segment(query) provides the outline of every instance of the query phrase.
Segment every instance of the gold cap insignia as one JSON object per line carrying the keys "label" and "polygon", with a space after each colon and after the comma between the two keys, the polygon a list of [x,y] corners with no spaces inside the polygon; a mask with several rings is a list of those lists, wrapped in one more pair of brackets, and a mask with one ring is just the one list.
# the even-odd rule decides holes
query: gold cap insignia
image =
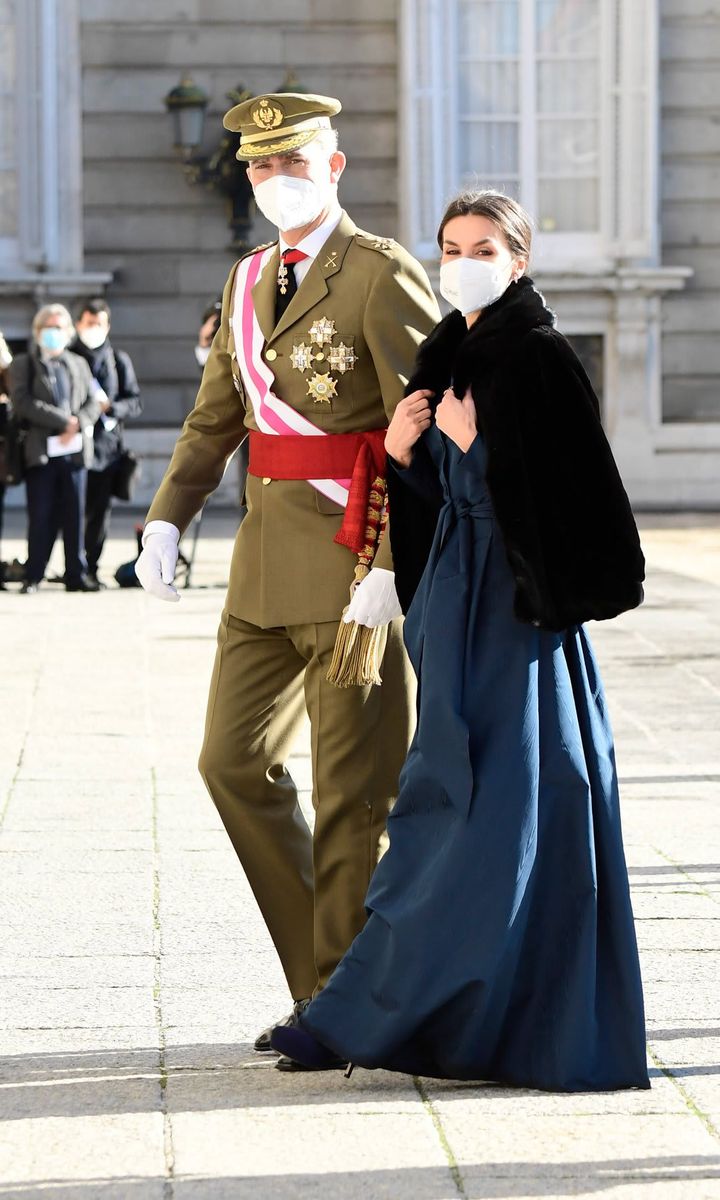
{"label": "gold cap insignia", "polygon": [[275,104],[271,104],[269,98],[265,97],[260,100],[258,107],[252,111],[251,116],[254,123],[261,129],[265,131],[275,129],[283,123],[283,113],[280,107]]}

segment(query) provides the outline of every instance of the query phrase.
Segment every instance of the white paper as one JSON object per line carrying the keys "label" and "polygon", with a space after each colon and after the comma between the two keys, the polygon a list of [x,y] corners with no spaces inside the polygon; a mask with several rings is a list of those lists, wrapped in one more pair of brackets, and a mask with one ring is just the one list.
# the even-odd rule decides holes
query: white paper
{"label": "white paper", "polygon": [[83,448],[83,436],[80,430],[70,440],[62,442],[59,435],[51,436],[47,438],[47,454],[49,458],[64,456],[81,452]]}

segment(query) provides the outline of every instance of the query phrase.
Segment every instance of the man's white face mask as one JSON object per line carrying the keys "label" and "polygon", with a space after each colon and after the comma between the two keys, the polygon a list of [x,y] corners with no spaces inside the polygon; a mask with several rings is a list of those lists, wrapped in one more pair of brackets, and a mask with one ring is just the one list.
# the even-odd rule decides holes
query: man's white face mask
{"label": "man's white face mask", "polygon": [[92,350],[98,349],[106,340],[108,335],[108,330],[101,326],[97,325],[92,325],[78,331],[78,335],[83,344],[88,348]]}
{"label": "man's white face mask", "polygon": [[327,197],[314,181],[308,179],[283,175],[275,175],[256,186],[254,190],[255,199],[259,209],[268,220],[282,232],[301,228],[313,222],[322,211],[327,201]]}
{"label": "man's white face mask", "polygon": [[444,298],[464,316],[485,308],[499,298],[507,289],[510,282],[506,274],[506,269],[491,261],[458,257],[442,264],[440,270],[440,291]]}

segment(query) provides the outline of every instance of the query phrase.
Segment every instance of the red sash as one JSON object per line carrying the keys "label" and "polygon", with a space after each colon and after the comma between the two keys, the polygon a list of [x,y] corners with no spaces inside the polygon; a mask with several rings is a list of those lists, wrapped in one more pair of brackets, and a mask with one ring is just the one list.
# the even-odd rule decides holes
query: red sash
{"label": "red sash", "polygon": [[274,479],[307,480],[318,478],[350,478],[349,496],[342,524],[334,540],[357,554],[361,553],[367,542],[368,509],[371,490],[376,479],[386,476],[386,453],[384,443],[387,430],[383,428],[360,433],[330,434],[320,437],[284,434],[280,437],[252,430],[250,436],[249,472],[255,476]]}

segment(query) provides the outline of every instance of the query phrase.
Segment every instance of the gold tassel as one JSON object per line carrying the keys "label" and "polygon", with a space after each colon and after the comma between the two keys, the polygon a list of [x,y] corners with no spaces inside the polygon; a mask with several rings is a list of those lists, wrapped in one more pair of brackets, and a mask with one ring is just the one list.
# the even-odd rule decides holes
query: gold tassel
{"label": "gold tassel", "polygon": [[[346,623],[341,618],[332,659],[326,679],[340,688],[381,684],[380,668],[386,648],[388,625],[371,628],[359,625],[354,621]],[[366,565],[360,564],[355,570],[355,578],[350,594],[370,571]],[[343,618],[347,610],[347,606],[343,611]]]}

